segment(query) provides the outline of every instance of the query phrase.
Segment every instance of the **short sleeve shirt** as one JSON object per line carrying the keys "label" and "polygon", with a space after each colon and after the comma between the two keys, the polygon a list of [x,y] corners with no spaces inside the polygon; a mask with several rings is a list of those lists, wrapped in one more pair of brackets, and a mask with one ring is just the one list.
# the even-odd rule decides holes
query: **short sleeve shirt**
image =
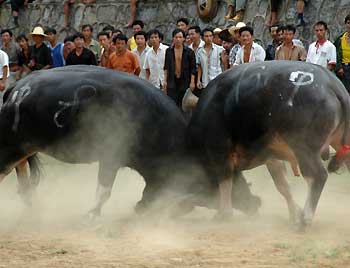
{"label": "short sleeve shirt", "polygon": [[0,50],[0,79],[4,78],[3,77],[3,67],[6,66],[7,66],[7,76],[8,78],[10,74],[9,71],[9,58],[7,54],[7,53],[2,50]]}
{"label": "short sleeve shirt", "polygon": [[75,49],[68,54],[66,61],[66,65],[81,65],[79,64],[88,65],[97,65],[96,58],[93,52],[90,50],[84,47],[83,50],[82,54],[78,55],[77,56],[76,51]]}
{"label": "short sleeve shirt", "polygon": [[[249,62],[260,62],[265,60],[266,54],[265,50],[258,44],[254,42],[253,43],[249,58]],[[243,64],[244,62],[244,46],[242,46],[238,51],[236,57],[235,63],[233,64],[236,65]]]}
{"label": "short sleeve shirt", "polygon": [[325,42],[313,42],[309,47],[306,62],[310,62],[324,67],[327,68],[328,64],[336,64],[336,48],[330,41],[326,40]]}
{"label": "short sleeve shirt", "polygon": [[33,70],[39,70],[43,68],[44,66],[49,65],[53,65],[53,62],[50,49],[43,43],[40,47],[32,46],[31,47],[31,51],[30,53],[31,57],[31,61],[33,61],[34,65],[34,66],[30,68]]}
{"label": "short sleeve shirt", "polygon": [[125,72],[132,74],[134,74],[136,69],[140,68],[139,60],[138,60],[136,55],[128,50],[125,51],[125,52],[121,54],[113,53],[110,55],[107,67],[108,68]]}
{"label": "short sleeve shirt", "polygon": [[21,50],[20,51],[20,47],[16,44],[17,43],[11,42],[9,47],[7,48],[3,46],[3,47],[0,48],[5,52],[6,52],[9,58],[9,64],[18,64],[18,56]]}

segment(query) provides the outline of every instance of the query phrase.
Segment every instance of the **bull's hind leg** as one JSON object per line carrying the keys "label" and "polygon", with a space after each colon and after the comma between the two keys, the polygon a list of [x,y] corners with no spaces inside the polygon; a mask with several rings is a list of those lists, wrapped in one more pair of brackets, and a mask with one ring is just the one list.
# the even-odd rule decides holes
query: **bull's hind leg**
{"label": "bull's hind leg", "polygon": [[304,221],[306,225],[311,225],[317,206],[320,197],[326,181],[328,176],[328,174],[322,163],[321,157],[319,152],[313,152],[309,150],[304,150],[302,151],[296,152],[296,154],[300,167],[302,174],[307,182],[308,186],[308,193],[307,198],[304,209]]}
{"label": "bull's hind leg", "polygon": [[273,160],[269,160],[266,165],[272,177],[274,182],[277,189],[285,199],[287,203],[289,212],[290,220],[291,224],[299,228],[303,223],[304,219],[303,218],[303,213],[300,207],[296,203],[291,193],[290,188],[285,176],[283,163],[281,161]]}
{"label": "bull's hind leg", "polygon": [[27,160],[24,160],[16,166],[16,170],[18,183],[18,192],[24,202],[27,206],[31,206],[32,204],[32,196],[35,186],[30,182],[27,166]]}
{"label": "bull's hind leg", "polygon": [[116,163],[112,164],[110,162],[106,162],[100,161],[99,165],[98,178],[98,183],[96,191],[96,200],[94,206],[89,212],[89,214],[93,217],[100,216],[102,207],[106,201],[110,198],[111,192],[119,166],[115,164]]}

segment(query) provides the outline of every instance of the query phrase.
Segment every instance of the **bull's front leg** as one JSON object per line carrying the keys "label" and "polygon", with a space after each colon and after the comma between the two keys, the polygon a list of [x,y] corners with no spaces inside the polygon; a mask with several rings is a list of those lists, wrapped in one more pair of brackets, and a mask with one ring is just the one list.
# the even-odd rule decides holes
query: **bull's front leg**
{"label": "bull's front leg", "polygon": [[232,207],[232,193],[233,181],[232,176],[226,176],[219,179],[219,193],[220,197],[219,210],[218,215],[215,217],[218,219],[227,219],[231,218],[233,214]]}
{"label": "bull's front leg", "polygon": [[29,176],[27,165],[27,160],[24,160],[18,164],[15,169],[16,169],[18,184],[18,192],[21,198],[24,202],[29,208],[32,204],[32,196],[36,186],[30,181]]}

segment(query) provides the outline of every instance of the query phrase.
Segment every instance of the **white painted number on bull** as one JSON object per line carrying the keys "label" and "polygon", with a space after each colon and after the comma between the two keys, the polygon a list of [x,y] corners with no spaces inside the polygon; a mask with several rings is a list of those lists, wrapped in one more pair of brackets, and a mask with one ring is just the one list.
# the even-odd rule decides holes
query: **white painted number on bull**
{"label": "white painted number on bull", "polygon": [[294,85],[299,86],[309,85],[313,83],[314,79],[314,74],[312,73],[300,71],[296,71],[291,73],[289,79]]}

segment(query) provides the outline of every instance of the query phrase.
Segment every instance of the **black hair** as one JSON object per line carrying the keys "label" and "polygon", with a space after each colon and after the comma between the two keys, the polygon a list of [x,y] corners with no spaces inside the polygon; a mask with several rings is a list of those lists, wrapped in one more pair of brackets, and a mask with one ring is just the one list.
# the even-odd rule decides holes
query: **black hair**
{"label": "black hair", "polygon": [[294,35],[296,32],[296,27],[294,25],[288,24],[290,25],[286,25],[284,28],[284,31],[292,31]]}
{"label": "black hair", "polygon": [[136,39],[136,36],[143,35],[146,41],[148,40],[148,36],[146,32],[144,31],[140,31],[134,34],[134,38]]}
{"label": "black hair", "polygon": [[172,37],[174,38],[176,34],[181,33],[182,33],[182,34],[185,39],[185,32],[181,29],[178,28],[176,29],[172,32]]}
{"label": "black hair", "polygon": [[14,36],[13,35],[12,31],[9,29],[4,29],[1,31],[1,35],[5,33],[9,33],[10,37]]}
{"label": "black hair", "polygon": [[114,37],[113,38],[113,43],[116,43],[117,40],[121,41],[125,41],[126,44],[128,42],[128,38],[123,34],[120,34]]}
{"label": "black hair", "polygon": [[136,25],[139,25],[143,30],[144,26],[144,22],[140,20],[136,20],[132,23],[132,27]]}
{"label": "black hair", "polygon": [[86,28],[88,27],[89,28],[91,32],[93,32],[93,28],[92,25],[88,24],[86,24],[82,26],[82,31]]}
{"label": "black hair", "polygon": [[344,23],[346,24],[349,20],[350,22],[350,14],[348,14],[345,18]]}
{"label": "black hair", "polygon": [[21,34],[16,37],[16,41],[18,42],[23,39],[26,39],[24,40],[28,41],[28,39],[25,34]]}
{"label": "black hair", "polygon": [[97,40],[100,36],[107,36],[108,39],[109,37],[109,36],[108,32],[104,31],[100,32],[99,32],[97,36]]}
{"label": "black hair", "polygon": [[54,28],[50,27],[49,27],[45,30],[45,34],[49,35],[47,34],[52,33],[55,35],[57,34],[57,32]]}
{"label": "black hair", "polygon": [[74,42],[74,40],[73,35],[71,35],[66,37],[65,36],[63,43],[70,42]]}
{"label": "black hair", "polygon": [[113,32],[114,31],[114,27],[110,25],[106,25],[102,30],[102,32],[110,31]]}
{"label": "black hair", "polygon": [[282,25],[277,28],[277,33],[281,31],[284,31],[285,27],[286,26]]}
{"label": "black hair", "polygon": [[184,23],[187,25],[189,25],[189,20],[186,18],[179,18],[176,22],[177,25],[179,22],[183,22]]}
{"label": "black hair", "polygon": [[118,29],[114,29],[113,31],[113,35],[115,33],[123,34],[123,32],[122,31]]}
{"label": "black hair", "polygon": [[240,36],[244,31],[248,31],[251,35],[254,35],[254,31],[252,27],[248,26],[245,26],[241,28],[240,27],[239,32]]}
{"label": "black hair", "polygon": [[199,26],[197,25],[189,27],[188,32],[191,30],[195,30],[195,32],[200,34],[201,32],[201,30]]}
{"label": "black hair", "polygon": [[314,27],[317,26],[322,26],[320,25],[324,26],[325,30],[328,30],[328,27],[326,22],[322,21],[319,21],[315,23],[314,26]]}
{"label": "black hair", "polygon": [[201,33],[202,37],[203,37],[205,32],[211,32],[214,36],[214,32],[212,28],[207,28],[203,29]]}
{"label": "black hair", "polygon": [[151,36],[152,35],[158,35],[161,40],[163,39],[163,34],[157,29],[154,29],[150,30],[147,34],[149,39]]}
{"label": "black hair", "polygon": [[82,33],[80,32],[75,33],[72,37],[73,41],[74,42],[76,38],[79,38],[84,39],[84,37]]}

